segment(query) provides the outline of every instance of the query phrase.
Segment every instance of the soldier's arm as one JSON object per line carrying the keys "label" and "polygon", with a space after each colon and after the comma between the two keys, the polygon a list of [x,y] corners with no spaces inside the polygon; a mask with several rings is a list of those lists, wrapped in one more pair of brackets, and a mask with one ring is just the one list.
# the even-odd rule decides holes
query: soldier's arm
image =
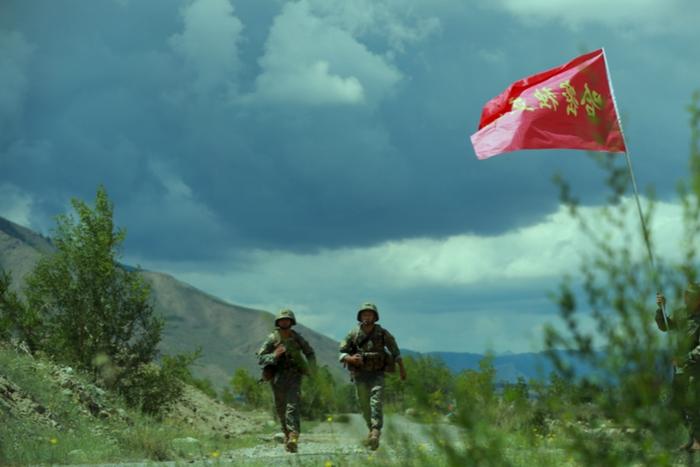
{"label": "soldier's arm", "polygon": [[685,361],[682,362],[682,366],[693,365],[691,366],[697,367],[700,362],[700,325],[693,319],[688,323],[689,327],[688,331],[692,333],[693,339],[693,348],[686,355]]}
{"label": "soldier's arm", "polygon": [[400,350],[393,335],[386,330],[384,330],[385,334],[384,339],[385,345],[394,358],[395,362],[399,367],[400,380],[405,381],[407,377],[407,373],[401,356],[400,354]]}
{"label": "soldier's arm", "polygon": [[315,353],[313,349],[310,345],[307,340],[297,333],[298,342],[305,357],[308,362],[312,367],[316,367],[316,358]]}
{"label": "soldier's arm", "polygon": [[[664,319],[664,313],[662,309],[658,308],[656,312],[655,320],[658,328],[662,331],[672,330],[675,329],[675,324],[670,317],[666,316],[666,322]],[[668,327],[667,325],[668,322]]]}
{"label": "soldier's arm", "polygon": [[400,363],[402,359],[399,348],[393,335],[388,331],[384,328],[384,343],[386,347],[393,357],[395,362]]}
{"label": "soldier's arm", "polygon": [[349,356],[355,353],[354,342],[354,334],[351,330],[345,338],[341,341],[339,351],[340,352],[339,359],[340,363],[344,362],[345,357]]}
{"label": "soldier's arm", "polygon": [[270,335],[265,341],[257,353],[258,357],[258,361],[259,365],[264,366],[270,365],[276,363],[277,359],[274,354],[275,346],[275,340],[273,335]]}

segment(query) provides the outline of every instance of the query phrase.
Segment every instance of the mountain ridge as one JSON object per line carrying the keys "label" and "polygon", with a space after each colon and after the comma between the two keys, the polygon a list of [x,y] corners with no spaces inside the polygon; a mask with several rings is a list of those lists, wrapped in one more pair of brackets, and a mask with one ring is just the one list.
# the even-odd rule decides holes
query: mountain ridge
{"label": "mountain ridge", "polygon": [[[164,317],[166,322],[159,348],[164,353],[190,352],[202,347],[202,356],[193,366],[194,376],[208,378],[219,388],[226,386],[236,368],[243,367],[255,375],[259,372],[255,354],[264,339],[273,329],[274,316],[271,312],[235,305],[198,289],[167,274],[149,270],[137,269],[151,287],[151,295],[155,311]],[[26,277],[41,257],[54,251],[51,241],[27,228],[0,217],[0,268],[10,272],[13,278],[12,290],[21,291]],[[337,362],[338,342],[303,325],[297,325],[297,330],[308,340],[315,350],[320,364],[325,365],[337,376],[344,376],[345,372]]]}
{"label": "mountain ridge", "polygon": [[[197,377],[210,379],[217,388],[225,387],[237,368],[244,368],[256,375],[259,370],[255,353],[265,338],[273,329],[274,316],[271,312],[232,304],[165,273],[123,265],[127,269],[138,271],[151,286],[152,297],[155,311],[164,317],[166,321],[159,350],[166,353],[190,352],[202,347],[202,356],[193,366],[193,373]],[[10,271],[14,277],[12,289],[20,291],[25,277],[32,269],[41,256],[55,251],[49,239],[0,216],[0,268]],[[527,379],[547,376],[554,368],[543,353],[506,353],[494,355],[493,360],[497,380],[513,382],[520,377]],[[335,376],[347,381],[347,374],[337,361],[338,342],[300,323],[296,328],[310,343],[315,350],[320,364],[327,365]],[[438,357],[455,373],[465,370],[477,370],[484,354],[464,352],[444,352],[440,351],[418,352],[402,348],[404,355],[421,355]]]}

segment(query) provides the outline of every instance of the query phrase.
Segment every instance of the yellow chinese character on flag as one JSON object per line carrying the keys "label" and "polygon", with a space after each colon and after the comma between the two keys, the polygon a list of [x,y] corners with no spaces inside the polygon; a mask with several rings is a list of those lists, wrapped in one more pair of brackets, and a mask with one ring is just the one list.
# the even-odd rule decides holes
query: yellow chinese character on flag
{"label": "yellow chinese character on flag", "polygon": [[534,93],[535,98],[539,101],[539,107],[553,110],[557,110],[558,104],[557,96],[550,88],[546,87],[542,87],[537,89]]}
{"label": "yellow chinese character on flag", "polygon": [[527,110],[528,111],[532,111],[536,110],[532,107],[528,106],[525,100],[521,97],[516,97],[518,98],[513,98],[508,102],[512,105],[512,110],[514,111],[518,110],[523,111]]}
{"label": "yellow chinese character on flag", "polygon": [[594,118],[596,117],[596,111],[601,109],[603,104],[603,98],[598,92],[590,90],[587,83],[584,86],[584,92],[580,102],[582,105],[585,104],[585,108],[587,113],[589,117]]}
{"label": "yellow chinese character on flag", "polygon": [[577,116],[578,111],[579,103],[577,99],[575,88],[570,84],[569,79],[559,84],[560,88],[564,89],[563,95],[567,103],[566,113],[569,115]]}

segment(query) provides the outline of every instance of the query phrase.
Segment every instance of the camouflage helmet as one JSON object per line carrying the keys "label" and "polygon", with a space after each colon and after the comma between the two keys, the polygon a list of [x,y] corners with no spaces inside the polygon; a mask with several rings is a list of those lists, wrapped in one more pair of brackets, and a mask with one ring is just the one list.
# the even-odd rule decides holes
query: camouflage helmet
{"label": "camouflage helmet", "polygon": [[364,302],[359,308],[357,312],[357,321],[361,321],[360,316],[362,311],[367,311],[365,310],[373,311],[375,316],[375,322],[379,320],[378,308],[375,304],[368,302]]}
{"label": "camouflage helmet", "polygon": [[278,324],[278,321],[282,319],[287,318],[291,320],[291,324],[292,326],[296,325],[296,321],[294,313],[291,309],[287,308],[283,308],[278,311],[278,312],[275,318],[275,319],[274,323],[277,328]]}

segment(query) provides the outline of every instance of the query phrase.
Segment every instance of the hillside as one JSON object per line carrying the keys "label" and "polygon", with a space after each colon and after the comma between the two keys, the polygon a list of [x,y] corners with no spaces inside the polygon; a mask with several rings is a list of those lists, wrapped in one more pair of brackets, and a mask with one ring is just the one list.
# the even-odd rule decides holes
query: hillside
{"label": "hillside", "polygon": [[270,415],[262,412],[239,411],[211,399],[193,387],[185,386],[183,397],[165,413],[161,420],[146,416],[137,410],[127,407],[121,398],[91,383],[89,377],[69,367],[59,365],[39,355],[30,355],[21,348],[0,340],[0,454],[0,465],[33,465],[39,462],[47,464],[84,464],[96,462],[207,458],[207,454],[215,450],[230,449],[256,440],[258,435],[271,421]]}
{"label": "hillside", "polygon": [[[166,323],[160,348],[163,353],[173,353],[195,350],[198,346],[202,348],[203,356],[193,368],[195,376],[208,378],[218,387],[225,386],[236,368],[242,367],[257,373],[255,353],[273,325],[273,313],[233,305],[203,292],[166,274],[144,270],[143,275],[152,287],[152,296],[155,309],[165,317]],[[0,268],[11,272],[14,279],[13,288],[19,289],[25,276],[31,271],[40,257],[52,251],[52,247],[48,239],[26,228],[0,217]],[[338,376],[344,373],[337,362],[337,342],[300,324],[297,330],[307,338],[316,351],[319,362],[326,365]]]}

